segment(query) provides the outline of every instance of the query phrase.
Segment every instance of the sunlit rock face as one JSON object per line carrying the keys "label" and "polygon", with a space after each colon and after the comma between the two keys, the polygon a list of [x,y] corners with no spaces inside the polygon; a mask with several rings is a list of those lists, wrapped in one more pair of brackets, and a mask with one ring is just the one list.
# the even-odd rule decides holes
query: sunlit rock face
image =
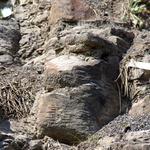
{"label": "sunlit rock face", "polygon": [[[37,137],[42,138],[45,136],[49,136],[62,142],[71,144],[87,138],[87,136],[94,133],[100,129],[103,125],[107,123],[119,114],[119,95],[116,83],[114,82],[118,75],[119,58],[121,54],[121,49],[120,48],[124,42],[120,43],[116,41],[111,42],[104,37],[105,34],[113,36],[112,29],[110,28],[106,30],[91,29],[86,26],[77,26],[67,30],[60,31],[57,37],[53,33],[53,36],[50,40],[49,49],[47,49],[47,53],[44,65],[43,81],[43,85],[46,91],[46,93],[39,95],[41,96],[35,100],[38,102],[37,111],[37,119],[35,124],[37,131]],[[52,59],[48,61],[48,52],[52,50],[55,51],[57,57]],[[125,36],[128,40],[128,32],[123,32]],[[116,29],[120,33],[122,31]],[[123,41],[123,38],[119,38]],[[114,36],[119,37],[118,35]]]}
{"label": "sunlit rock face", "polygon": [[89,62],[83,61],[77,58],[72,56],[68,56],[64,55],[57,58],[53,59],[45,64],[45,72],[44,76],[45,80],[44,85],[48,92],[40,96],[38,108],[37,119],[37,137],[41,138],[47,135],[59,140],[65,143],[69,143],[71,144],[77,142],[77,139],[84,140],[89,135],[94,133],[99,130],[101,126],[102,126],[117,115],[119,111],[118,98],[118,93],[114,86],[112,81],[107,78],[107,70],[110,70],[110,67],[102,61],[97,61]]}
{"label": "sunlit rock face", "polygon": [[68,22],[75,22],[80,20],[83,19],[83,20],[88,19],[94,17],[95,17],[95,13],[94,13],[93,9],[91,9],[89,5],[85,3],[81,0],[56,0],[52,1],[52,3],[50,13],[50,23],[55,23],[59,21],[60,20],[62,20]]}

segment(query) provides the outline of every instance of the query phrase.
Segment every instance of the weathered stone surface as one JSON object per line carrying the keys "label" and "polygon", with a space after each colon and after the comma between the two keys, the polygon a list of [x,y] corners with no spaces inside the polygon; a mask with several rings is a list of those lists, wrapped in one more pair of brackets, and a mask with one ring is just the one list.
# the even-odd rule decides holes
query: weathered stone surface
{"label": "weathered stone surface", "polygon": [[123,150],[127,150],[125,149],[132,150],[146,150],[150,149],[150,130],[146,130],[144,131],[140,131],[130,132],[124,135],[121,140],[123,141],[121,142],[117,142],[115,143],[110,146],[111,148],[116,150],[120,150],[120,147]]}
{"label": "weathered stone surface", "polygon": [[[46,135],[50,135],[57,140],[68,143],[72,143],[86,138],[88,134],[92,134],[100,128],[104,124],[113,118],[118,114],[121,103],[118,99],[118,89],[114,81],[118,75],[118,65],[123,53],[127,51],[129,47],[136,42],[132,43],[134,36],[133,32],[128,32],[124,29],[112,27],[115,24],[108,24],[109,28],[105,30],[106,23],[113,23],[103,19],[103,23],[99,20],[91,20],[83,22],[80,20],[92,19],[89,17],[95,17],[95,13],[104,13],[108,15],[108,11],[112,11],[112,9],[103,11],[103,6],[108,7],[117,1],[109,0],[104,1],[90,0],[83,0],[93,6],[92,9],[80,0],[73,1],[73,0],[58,1],[63,8],[58,13],[53,12],[56,8],[55,1],[51,0],[22,0],[18,6],[15,14],[19,21],[21,29],[22,40],[20,42],[20,47],[19,56],[25,60],[21,63],[26,63],[27,70],[23,70],[25,78],[16,82],[15,85],[20,81],[22,86],[26,88],[25,93],[31,93],[32,86],[27,81],[33,80],[30,83],[37,88],[39,82],[35,79],[39,78],[38,73],[44,77],[44,86],[46,91],[44,91],[40,83],[39,95],[36,99],[35,104],[30,114],[33,117],[25,119],[26,127],[23,123],[20,129],[16,122],[15,125],[9,124],[1,124],[0,141],[0,149],[14,150],[21,149],[66,149],[64,150],[73,149],[68,146],[55,141],[49,137],[44,137]],[[106,128],[107,132],[107,137],[98,142],[103,146],[109,146],[115,139],[118,146],[113,148],[135,149],[141,148],[149,148],[149,142],[148,144],[141,140],[137,140],[138,142],[133,143],[134,139],[125,136],[119,141],[108,135],[125,131],[124,127],[120,128],[120,124],[128,122],[131,124],[131,130],[149,129],[148,115],[135,120],[131,117],[128,121],[121,115],[119,122],[117,119],[116,124],[110,123],[111,125]],[[132,70],[130,67],[128,79],[132,86],[130,87],[133,101],[141,98],[141,101],[134,103],[130,111],[133,115],[143,113],[149,114],[149,102],[147,97],[149,92],[149,73],[139,69]],[[10,32],[9,37],[1,36],[0,61],[3,63],[14,62],[13,57],[16,52],[15,38],[8,38],[17,34],[11,30],[18,31],[19,27],[13,17],[12,20],[2,20],[2,26],[8,28]],[[141,52],[137,53],[135,58],[140,61],[149,62],[148,46],[144,53],[148,53],[142,59],[140,58]],[[2,65],[0,68],[0,74],[5,74],[11,71]],[[33,78],[25,72],[30,72],[29,66],[33,68],[38,74],[30,73],[35,77]],[[34,68],[37,65],[42,65],[45,64],[45,72],[43,73],[42,69]],[[53,21],[49,19],[49,10],[54,14],[55,19],[50,17]],[[45,139],[35,140],[31,140],[37,138],[35,132],[37,126],[38,137]],[[141,41],[137,42],[138,48],[134,50],[143,49],[143,44],[138,45]],[[50,26],[48,22],[55,23],[60,20],[63,20],[54,26]],[[12,61],[8,59],[4,61],[3,56],[12,57]],[[78,14],[81,7],[84,8],[82,15]],[[136,139],[141,139],[145,136],[141,133]],[[12,117],[16,114],[15,109],[12,114],[7,111]],[[4,112],[0,108],[0,115],[3,117]],[[26,101],[24,107],[30,106],[30,100],[28,104]],[[22,97],[24,93],[20,92],[18,97]],[[16,107],[19,115],[23,113]],[[50,10],[50,1],[54,4]],[[15,135],[27,134],[27,136],[21,135],[19,138]],[[149,43],[145,39],[145,45],[149,45]],[[91,145],[88,150],[95,149]],[[87,18],[88,13],[93,14]],[[136,86],[137,93],[133,90]],[[10,100],[9,91],[7,98]],[[75,24],[80,21],[77,27]],[[144,40],[146,35],[142,35]],[[100,11],[95,10],[99,7]],[[17,78],[21,76],[19,75],[14,77]],[[101,134],[97,139],[103,134],[100,130]],[[64,54],[68,56],[60,56]],[[122,66],[126,66],[125,62]],[[20,67],[16,69],[24,69]],[[26,96],[31,100],[30,96]],[[36,115],[38,109],[38,117]],[[31,138],[29,141],[25,139]],[[9,88],[6,85],[6,90]],[[10,132],[13,127],[16,127]],[[6,38],[8,42],[6,45]],[[130,57],[126,59],[129,61]],[[110,133],[109,129],[112,129]],[[83,24],[83,26],[78,26]]]}
{"label": "weathered stone surface", "polygon": [[123,88],[126,95],[130,98],[132,106],[130,111],[128,112],[133,115],[148,114],[150,113],[149,105],[149,101],[150,97],[149,98],[150,85],[149,80],[150,82],[150,71],[143,68],[139,68],[136,66],[133,67],[129,66],[128,65],[131,60],[131,58],[135,61],[142,62],[150,64],[150,59],[149,51],[148,51],[150,47],[149,43],[150,37],[149,39],[149,34],[150,33],[146,34],[144,39],[140,39],[141,36],[145,36],[143,35],[137,35],[134,41],[135,44],[130,48],[126,55],[121,62],[120,69],[122,76],[122,84],[124,84]]}
{"label": "weathered stone surface", "polygon": [[93,34],[89,32],[75,33],[71,32],[71,33],[57,39],[55,38],[50,40],[51,45],[56,51],[56,52],[64,50],[63,52],[68,53],[72,52],[73,53],[80,53],[90,51],[94,49],[101,49],[105,47],[106,44],[109,48],[110,44],[113,49],[113,45],[111,44],[107,41],[95,34]]}
{"label": "weathered stone surface", "polygon": [[[112,28],[108,28],[107,30],[104,29],[102,34],[102,29],[94,28],[96,29],[90,29],[90,25],[84,25],[80,26],[77,26],[67,30],[64,30],[60,32],[52,30],[50,33],[52,37],[46,43],[42,48],[38,49],[36,49],[37,46],[35,43],[32,47],[36,45],[34,49],[30,48],[30,50],[27,49],[29,48],[25,45],[27,45],[29,41],[27,40],[31,37],[29,35],[24,36],[24,37],[20,42],[21,46],[26,47],[25,49],[23,48],[22,52],[20,51],[23,54],[22,57],[26,58],[34,52],[34,50],[40,54],[44,53],[38,57],[33,58],[31,61],[28,61],[28,64],[32,62],[34,64],[40,63],[41,60],[41,64],[58,56],[65,55],[70,55],[79,56],[79,55],[84,59],[93,59],[93,57],[98,59],[102,59],[106,61],[107,61],[114,66],[118,65],[119,64],[119,60],[122,54],[122,52],[126,51],[128,46],[130,46],[130,42],[126,42],[129,40],[131,40],[132,36],[126,40],[123,39],[117,36],[115,36],[115,38],[120,39],[118,40],[122,42],[117,42],[112,43],[111,38],[110,41],[106,40],[107,38],[108,40],[111,35],[113,37],[111,34],[111,30],[113,30]],[[126,35],[130,34],[125,32],[123,37],[129,37]],[[126,46],[123,45],[124,41],[126,44]],[[28,52],[24,53],[23,53],[26,49],[27,51]],[[106,37],[107,32],[109,33]]]}
{"label": "weathered stone surface", "polygon": [[42,146],[43,144],[41,140],[31,140],[29,143],[30,150],[43,150]]}
{"label": "weathered stone surface", "polygon": [[144,114],[149,114],[150,112],[150,95],[146,95],[143,99],[138,102],[133,104],[132,107],[132,108],[129,112],[130,115],[135,115],[133,116]]}
{"label": "weathered stone surface", "polygon": [[97,142],[98,146],[93,150],[104,150],[109,149],[111,144],[114,142],[115,142],[115,138],[113,137],[106,136],[104,137],[97,141],[99,142]]}
{"label": "weathered stone surface", "polygon": [[74,143],[74,141],[79,141],[76,139],[84,140],[90,134],[92,134],[98,130],[101,126],[105,124],[118,114],[119,110],[118,97],[118,93],[116,89],[115,85],[109,76],[110,66],[105,63],[106,62],[96,60],[91,62],[84,61],[72,56],[61,56],[52,60],[46,64],[45,75],[45,83],[44,85],[49,92],[50,93],[43,94],[39,100],[38,110],[37,117],[37,131],[38,137],[42,138],[47,135],[66,143]]}
{"label": "weathered stone surface", "polygon": [[106,80],[106,82],[109,81],[113,80],[116,76],[115,73],[110,75],[109,73],[109,69],[111,69],[111,64],[108,64],[101,60],[94,59],[86,61],[84,61],[80,59],[73,56],[64,55],[57,58],[51,60],[45,64],[45,71],[44,78],[45,82],[44,86],[47,90],[49,89],[48,87],[56,89],[57,88],[69,86],[69,87],[73,87],[86,83],[94,82],[95,84],[97,81],[98,80]]}
{"label": "weathered stone surface", "polygon": [[[119,63],[119,60],[121,56],[121,51],[118,45],[120,44],[115,44],[110,41],[106,40],[104,36],[102,38],[101,35],[99,33],[99,29],[90,29],[90,27],[88,26],[77,26],[68,30],[65,30],[61,32],[56,36],[55,36],[49,40],[49,49],[47,49],[45,54],[52,50],[55,51],[56,55],[56,56],[67,55],[72,55],[76,56],[81,57],[85,60],[95,59],[101,59],[106,61],[111,64],[114,69],[116,69]],[[46,55],[44,56],[48,56],[44,58],[46,59],[50,56]],[[54,32],[53,35],[55,35]]]}
{"label": "weathered stone surface", "polygon": [[104,37],[108,39],[109,39],[109,38],[113,40],[113,38],[111,38],[111,36],[115,38],[114,41],[116,43],[115,41],[117,37],[118,40],[122,40],[121,39],[129,44],[131,44],[133,40],[135,35],[134,34],[132,31],[127,31],[123,29],[116,27],[118,28],[110,27],[112,28],[108,27],[105,27],[107,28],[102,29],[104,28],[98,30],[98,31],[94,29],[91,29],[92,32],[99,35],[99,36]]}
{"label": "weathered stone surface", "polygon": [[88,19],[92,17],[95,17],[95,13],[94,13],[93,9],[92,9],[82,0],[62,0],[64,1],[58,0],[54,0],[54,2],[53,0],[51,4],[50,17],[50,23],[55,23],[59,21],[60,20],[67,22],[74,22],[78,21],[82,19]]}
{"label": "weathered stone surface", "polygon": [[[18,53],[19,56],[23,63],[25,58],[26,59],[25,63],[29,61],[26,60],[29,59],[30,60],[33,56],[34,58],[36,57],[42,54],[43,54],[45,47],[44,45],[46,40],[47,40],[49,32],[49,24],[48,20],[49,14],[50,4],[50,0],[37,1],[33,0],[24,0],[23,2],[22,0],[20,5],[16,5],[14,10],[15,12],[15,17],[19,20],[20,26],[21,38],[20,45],[20,49]],[[29,2],[29,6],[28,4]]]}
{"label": "weathered stone surface", "polygon": [[[148,150],[150,147],[150,138],[149,133],[150,135],[150,130],[147,130],[143,131],[137,131],[126,133],[127,134],[122,133],[122,135],[113,137],[106,136],[97,141],[97,146],[93,149],[96,150],[111,150],[109,149],[118,150],[128,150],[126,149],[131,150]],[[90,148],[86,148],[89,150],[90,150]]]}
{"label": "weathered stone surface", "polygon": [[12,64],[13,62],[13,57],[9,55],[0,55],[0,63]]}
{"label": "weathered stone surface", "polygon": [[122,52],[123,53],[124,53],[129,49],[130,45],[130,44],[121,38],[116,36],[109,36],[108,40],[114,43]]}
{"label": "weathered stone surface", "polygon": [[37,25],[47,20],[48,18],[49,12],[46,10],[43,12],[44,13],[36,17],[34,21],[32,22]]}
{"label": "weathered stone surface", "polygon": [[20,39],[19,26],[16,20],[0,20],[0,63],[7,64],[12,64],[13,62],[13,55],[16,54],[19,49],[19,41]]}
{"label": "weathered stone surface", "polygon": [[59,149],[57,150],[61,149],[68,150],[72,150],[77,149],[73,146],[71,146],[61,143],[59,143],[59,142],[52,139],[51,137],[45,136],[42,141],[43,143],[43,149],[51,150],[52,149],[56,150]]}
{"label": "weathered stone surface", "polygon": [[[37,123],[37,136],[41,138],[47,135],[66,143],[72,143],[78,140],[71,135],[74,135],[81,140],[86,138],[88,134],[92,134],[98,130],[104,124],[111,120],[115,115],[119,113],[119,103],[118,94],[116,85],[113,81],[117,78],[118,72],[119,57],[121,56],[121,52],[119,48],[119,44],[110,42],[104,38],[107,36],[102,37],[98,29],[92,29],[88,26],[76,26],[76,27],[60,32],[57,36],[53,35],[49,42],[50,44],[50,49],[55,50],[58,57],[49,61],[45,62],[45,71],[43,75],[44,79],[44,86],[48,94],[42,94],[40,98],[37,99],[38,103],[37,110],[38,111],[36,125]],[[122,37],[127,37],[127,41],[118,36],[118,38],[127,44],[133,37],[128,36],[128,32],[123,32],[125,36]],[[109,28],[109,30],[109,36],[111,33]],[[75,56],[71,56],[72,53]],[[113,102],[113,108],[111,107]]]}
{"label": "weathered stone surface", "polygon": [[[150,115],[132,116],[131,116],[127,114],[123,114],[125,115],[120,115],[115,118],[110,122],[106,125],[104,126],[97,132],[86,141],[82,142],[78,145],[78,149],[81,150],[85,149],[87,150],[91,150],[91,147],[96,150],[111,150],[110,145],[115,145],[116,147],[111,148],[114,149],[118,149],[122,147],[127,144],[139,144],[146,143],[142,142],[142,140],[148,138],[148,145],[150,137],[148,136],[150,127],[149,121],[150,119]],[[131,139],[127,139],[126,137],[128,134],[132,136],[133,135],[133,142]],[[135,135],[139,135],[135,138],[138,139],[138,140],[134,141],[134,139]],[[145,136],[143,136],[144,132],[145,131],[146,131]],[[139,145],[139,149],[140,148],[142,147]],[[118,147],[120,146],[121,144],[121,147]],[[141,138],[140,136],[141,133]],[[141,139],[142,139],[141,141],[140,140]]]}
{"label": "weathered stone surface", "polygon": [[[58,57],[54,59],[53,59],[46,63],[45,68],[46,66],[45,70],[47,69],[51,71],[55,70],[60,71],[69,71],[73,69],[73,67],[82,66],[86,66],[91,64],[87,62],[79,59],[78,58],[73,56],[64,55],[59,57]],[[95,63],[99,62],[95,60]]]}

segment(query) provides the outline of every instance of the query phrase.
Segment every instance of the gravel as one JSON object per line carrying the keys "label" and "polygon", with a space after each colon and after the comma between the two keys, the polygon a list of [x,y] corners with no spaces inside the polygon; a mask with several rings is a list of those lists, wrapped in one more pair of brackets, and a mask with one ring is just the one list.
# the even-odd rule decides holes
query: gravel
{"label": "gravel", "polygon": [[125,115],[120,115],[113,120],[105,126],[100,130],[97,133],[101,135],[101,137],[103,137],[107,135],[108,136],[114,136],[118,134],[118,133],[125,132],[125,128],[130,127],[130,130],[128,131],[135,131],[146,130],[150,129],[150,115],[146,115],[136,116],[131,116],[124,114]]}
{"label": "gravel", "polygon": [[97,132],[93,135],[86,141],[78,145],[78,150],[84,150],[84,149],[88,150],[89,147],[96,147],[97,143],[97,141],[105,136],[110,136],[110,137],[114,136],[127,132],[135,131],[146,130],[150,129],[150,114],[148,115],[134,116],[130,116],[126,114],[122,115],[120,115],[103,127]]}

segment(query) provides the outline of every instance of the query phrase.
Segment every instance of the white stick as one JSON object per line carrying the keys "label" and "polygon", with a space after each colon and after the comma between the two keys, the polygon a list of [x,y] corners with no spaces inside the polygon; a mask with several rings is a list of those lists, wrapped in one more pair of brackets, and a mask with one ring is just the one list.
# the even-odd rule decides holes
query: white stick
{"label": "white stick", "polygon": [[140,62],[134,61],[132,58],[129,63],[128,62],[127,67],[132,67],[146,70],[150,70],[150,63]]}

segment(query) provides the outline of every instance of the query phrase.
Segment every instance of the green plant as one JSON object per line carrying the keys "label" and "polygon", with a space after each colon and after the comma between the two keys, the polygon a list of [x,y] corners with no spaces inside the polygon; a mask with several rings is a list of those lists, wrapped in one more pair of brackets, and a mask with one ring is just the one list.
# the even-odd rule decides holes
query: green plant
{"label": "green plant", "polygon": [[123,127],[129,127],[132,126],[128,123],[121,123],[120,125]]}
{"label": "green plant", "polygon": [[143,2],[140,0],[127,0],[127,4],[125,5],[124,6],[124,10],[123,19],[127,21],[132,23],[135,27],[139,26],[140,27],[144,26],[144,21],[141,16],[140,14],[143,13],[145,13],[147,10],[146,2],[145,4],[140,2]]}
{"label": "green plant", "polygon": [[87,137],[87,139],[93,138],[92,137],[92,135],[90,133]]}
{"label": "green plant", "polygon": [[125,133],[129,131],[130,129],[131,131],[131,125],[127,123],[122,123],[124,124],[120,124],[123,128],[124,126],[124,131]]}

